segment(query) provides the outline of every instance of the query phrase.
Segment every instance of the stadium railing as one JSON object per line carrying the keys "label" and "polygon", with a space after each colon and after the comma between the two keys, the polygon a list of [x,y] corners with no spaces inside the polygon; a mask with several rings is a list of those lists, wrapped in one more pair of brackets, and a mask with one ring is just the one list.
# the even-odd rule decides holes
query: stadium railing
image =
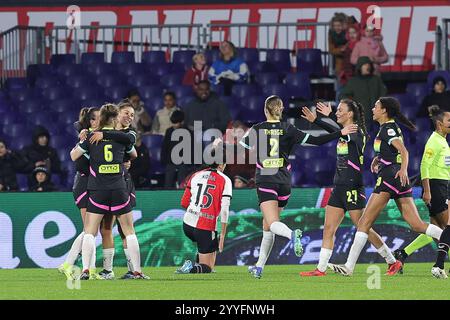
{"label": "stadium railing", "polygon": [[450,19],[446,18],[442,20],[442,26],[437,25],[435,35],[435,50],[436,70],[445,70],[450,71],[450,53],[449,49],[450,35],[449,36],[450,28]]}

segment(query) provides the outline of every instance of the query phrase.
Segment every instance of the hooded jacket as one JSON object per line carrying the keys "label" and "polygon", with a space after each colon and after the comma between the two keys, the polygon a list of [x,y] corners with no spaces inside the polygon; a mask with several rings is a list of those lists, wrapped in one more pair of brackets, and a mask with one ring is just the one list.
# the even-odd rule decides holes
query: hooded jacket
{"label": "hooded jacket", "polygon": [[372,73],[368,75],[362,75],[361,72],[362,65],[368,63],[374,65],[368,57],[360,57],[357,62],[356,69],[356,75],[349,80],[342,90],[339,99],[350,98],[362,104],[364,108],[366,123],[371,123],[372,119],[372,109],[376,101],[381,97],[386,95],[387,89],[379,76],[373,74],[373,66],[372,69]]}
{"label": "hooded jacket", "polygon": [[[29,187],[29,191],[36,192],[47,192],[56,191],[57,189],[54,185],[50,180],[50,178],[48,170],[44,167],[38,167],[33,170],[32,175],[32,176]],[[42,183],[38,183],[37,178],[36,180],[36,175],[38,172],[42,172],[46,173],[46,178]]]}
{"label": "hooded jacket", "polygon": [[[50,173],[61,173],[61,164],[59,158],[55,149],[49,145],[50,143],[50,135],[48,131],[45,127],[41,126],[37,126],[34,130],[32,138],[32,144],[22,149],[21,153],[26,159],[28,163],[26,170],[29,173],[33,171],[35,167],[36,162],[42,161],[46,161],[46,167]],[[38,137],[46,135],[48,142],[46,146],[40,146],[38,143]]]}
{"label": "hooded jacket", "polygon": [[16,172],[22,172],[28,163],[17,153],[15,151],[7,152],[3,157],[0,157],[0,183],[3,187],[1,191],[17,191],[19,188],[17,182]]}
{"label": "hooded jacket", "polygon": [[378,74],[378,71],[380,64],[387,62],[389,58],[387,53],[382,42],[382,37],[380,36],[367,37],[363,36],[355,45],[352,51],[351,58],[351,64],[357,64],[358,59],[363,56],[371,58],[374,64],[375,70],[375,74]]}

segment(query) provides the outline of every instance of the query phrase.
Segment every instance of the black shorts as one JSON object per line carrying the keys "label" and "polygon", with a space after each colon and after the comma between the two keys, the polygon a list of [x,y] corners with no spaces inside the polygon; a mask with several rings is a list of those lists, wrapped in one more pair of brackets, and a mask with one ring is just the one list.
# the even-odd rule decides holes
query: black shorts
{"label": "black shorts", "polygon": [[186,236],[192,241],[197,243],[198,251],[199,253],[204,254],[212,253],[217,251],[219,246],[217,232],[213,231],[204,230],[193,227],[183,222],[183,230]]}
{"label": "black shorts", "polygon": [[88,200],[88,193],[87,188],[88,180],[88,176],[77,172],[74,179],[73,189],[72,189],[75,202],[75,203],[79,209],[82,209],[87,208]]}
{"label": "black shorts", "polygon": [[401,186],[400,178],[395,178],[396,173],[400,170],[400,164],[393,164],[386,167],[382,168],[378,175],[376,185],[373,193],[385,192],[389,193],[392,199],[397,199],[407,197],[412,197],[412,188],[410,184],[408,184],[405,186]]}
{"label": "black shorts", "polygon": [[366,204],[366,200],[365,191],[364,187],[360,187],[354,188],[347,186],[342,185],[338,185],[334,187],[334,188],[330,197],[328,201],[328,205],[331,206],[343,209],[344,211],[359,210],[365,208]]}
{"label": "black shorts", "polygon": [[257,189],[257,193],[259,201],[259,204],[264,203],[262,202],[273,200],[278,201],[278,207],[283,208],[287,205],[291,192],[291,184],[283,184],[265,183],[261,183],[256,185]]}
{"label": "black shorts", "polygon": [[130,204],[132,208],[136,207],[136,203],[135,186],[131,177],[131,175],[127,174],[125,177],[126,185],[127,189],[130,194]]}
{"label": "black shorts", "polygon": [[109,214],[120,215],[128,213],[132,210],[130,202],[130,196],[129,192],[125,188],[120,190],[92,190],[88,192],[88,199],[87,212],[99,214]]}
{"label": "black shorts", "polygon": [[427,205],[429,212],[430,216],[435,216],[439,214],[448,209],[449,189],[448,182],[450,181],[446,180],[430,179],[429,181],[431,193],[431,201],[430,205]]}

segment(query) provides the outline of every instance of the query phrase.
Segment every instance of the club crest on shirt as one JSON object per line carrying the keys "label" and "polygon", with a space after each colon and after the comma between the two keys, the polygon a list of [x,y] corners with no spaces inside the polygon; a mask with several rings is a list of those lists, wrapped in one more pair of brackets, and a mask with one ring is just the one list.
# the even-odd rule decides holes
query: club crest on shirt
{"label": "club crest on shirt", "polygon": [[395,136],[396,135],[396,131],[393,129],[388,129],[387,133],[389,137],[390,136]]}

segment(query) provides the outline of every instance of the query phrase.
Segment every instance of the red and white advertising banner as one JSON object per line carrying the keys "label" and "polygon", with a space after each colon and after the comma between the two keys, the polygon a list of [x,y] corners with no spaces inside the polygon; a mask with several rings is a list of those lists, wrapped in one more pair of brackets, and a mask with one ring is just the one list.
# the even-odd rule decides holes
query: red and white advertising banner
{"label": "red and white advertising banner", "polygon": [[[353,16],[364,24],[378,15],[383,41],[390,58],[383,68],[390,71],[415,71],[431,69],[435,57],[435,29],[442,19],[450,17],[450,1],[385,1],[363,2],[317,2],[312,1],[308,3],[221,4],[205,5],[128,6],[81,7],[80,18],[81,25],[153,25],[176,24],[201,24],[206,26],[211,23],[290,23],[313,22],[329,22],[335,12],[342,12]],[[290,32],[283,28],[258,28],[243,29],[240,31],[255,34],[250,42],[244,37],[237,38],[236,33],[231,35],[231,39],[238,47],[246,45],[253,47],[276,48],[285,48],[292,49],[299,46],[298,41],[311,42],[313,37],[317,37],[314,42],[321,49],[325,50],[326,34],[322,32],[306,32],[292,25]],[[68,19],[66,7],[2,7],[0,11],[0,30],[4,31],[17,25],[32,26],[65,26]],[[168,36],[176,43],[196,43],[198,30],[193,28],[186,32],[174,32]],[[212,39],[217,42],[221,36],[219,32],[213,30]],[[92,39],[93,35],[88,33],[85,38]],[[146,38],[152,36],[147,33]],[[286,41],[286,32],[289,37]]]}

